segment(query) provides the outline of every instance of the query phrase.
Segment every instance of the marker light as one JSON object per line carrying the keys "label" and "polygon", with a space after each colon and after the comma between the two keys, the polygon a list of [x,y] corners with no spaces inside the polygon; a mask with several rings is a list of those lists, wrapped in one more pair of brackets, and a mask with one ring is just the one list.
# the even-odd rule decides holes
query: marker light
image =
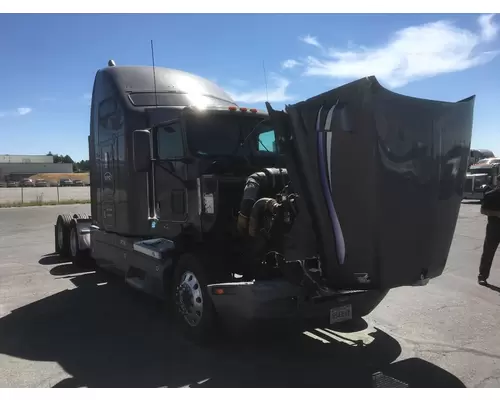
{"label": "marker light", "polygon": [[249,109],[249,111],[253,113],[257,113],[257,109],[253,108]]}
{"label": "marker light", "polygon": [[237,109],[237,107],[231,106],[227,108],[231,111],[236,111]]}
{"label": "marker light", "polygon": [[240,111],[245,112],[247,111],[247,108],[243,107],[244,108],[240,108]]}

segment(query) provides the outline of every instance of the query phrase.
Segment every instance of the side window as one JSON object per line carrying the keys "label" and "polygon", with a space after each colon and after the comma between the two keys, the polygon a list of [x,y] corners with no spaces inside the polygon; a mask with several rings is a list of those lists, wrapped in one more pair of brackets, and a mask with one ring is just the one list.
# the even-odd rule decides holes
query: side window
{"label": "side window", "polygon": [[99,108],[99,127],[103,129],[114,131],[120,129],[123,123],[123,115],[120,108],[114,98],[107,98],[100,103]]}
{"label": "side window", "polygon": [[266,131],[259,134],[258,137],[258,150],[264,152],[271,152],[276,153],[277,149],[274,130],[269,130],[271,131]]}
{"label": "side window", "polygon": [[169,159],[176,158],[184,156],[184,149],[181,130],[180,123],[177,122],[167,126],[160,127],[157,131],[157,143],[158,155],[160,159]]}

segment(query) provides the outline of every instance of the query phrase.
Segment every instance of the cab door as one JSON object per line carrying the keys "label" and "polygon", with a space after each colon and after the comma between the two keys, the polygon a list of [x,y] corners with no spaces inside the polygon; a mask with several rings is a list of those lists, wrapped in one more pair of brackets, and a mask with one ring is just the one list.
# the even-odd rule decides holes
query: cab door
{"label": "cab door", "polygon": [[184,157],[185,151],[181,124],[177,119],[169,124],[159,127],[156,133],[155,142],[157,160],[155,163],[155,177],[156,211],[157,215],[164,230],[173,233],[177,232],[180,228],[182,223],[187,220],[187,189],[184,182],[187,177],[187,164],[177,160]]}

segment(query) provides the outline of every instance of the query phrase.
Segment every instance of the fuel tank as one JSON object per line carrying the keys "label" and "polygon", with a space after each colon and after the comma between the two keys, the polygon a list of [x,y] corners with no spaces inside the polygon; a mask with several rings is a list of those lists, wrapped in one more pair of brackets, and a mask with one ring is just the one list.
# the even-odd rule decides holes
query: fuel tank
{"label": "fuel tank", "polygon": [[469,156],[475,96],[456,102],[443,102],[400,95],[381,86],[375,77],[366,77],[299,103],[287,106],[285,111],[276,111],[266,103],[281,149],[285,154],[287,170],[300,199],[298,219],[289,239],[287,260],[302,259],[319,255],[322,271],[330,287],[337,288],[375,288],[386,289],[415,284],[419,281],[440,276],[446,264],[459,212]]}

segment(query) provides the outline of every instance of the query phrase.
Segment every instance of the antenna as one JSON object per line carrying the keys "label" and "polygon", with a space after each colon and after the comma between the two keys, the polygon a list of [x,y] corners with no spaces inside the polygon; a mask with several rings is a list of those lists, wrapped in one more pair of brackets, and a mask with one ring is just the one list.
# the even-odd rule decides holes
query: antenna
{"label": "antenna", "polygon": [[157,109],[158,107],[158,103],[157,92],[156,81],[155,66],[154,49],[153,40],[151,40],[151,53],[152,57],[153,75],[154,92],[155,98],[155,105]]}
{"label": "antenna", "polygon": [[266,98],[267,102],[269,102],[268,93],[267,75],[266,72],[264,59],[262,63],[263,68],[265,84],[266,94]]}

